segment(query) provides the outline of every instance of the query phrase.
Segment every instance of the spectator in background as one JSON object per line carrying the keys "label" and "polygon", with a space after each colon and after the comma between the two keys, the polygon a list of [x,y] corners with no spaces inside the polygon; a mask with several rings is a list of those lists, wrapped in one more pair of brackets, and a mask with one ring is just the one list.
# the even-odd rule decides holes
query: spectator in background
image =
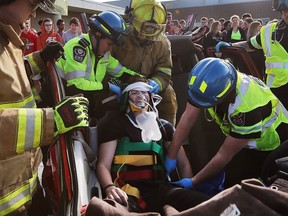
{"label": "spectator in background", "polygon": [[212,23],[216,21],[215,20],[214,18],[209,18],[208,21],[208,27],[211,28]]}
{"label": "spectator in background", "polygon": [[[265,58],[264,53],[262,49],[256,49],[250,52],[249,53],[249,54],[255,64],[256,67],[259,72],[260,72],[262,80],[265,80]],[[253,21],[250,25],[247,32],[247,41],[250,41],[251,38],[259,33],[262,26],[262,24],[258,21]],[[246,18],[249,19],[251,18]]]}
{"label": "spectator in background", "polygon": [[63,19],[58,19],[56,23],[58,29],[57,33],[61,36],[61,39],[64,32],[65,27],[65,23]]}
{"label": "spectator in background", "polygon": [[257,19],[256,21],[260,22],[261,26],[261,28],[264,24],[262,19]]}
{"label": "spectator in background", "polygon": [[182,18],[179,22],[181,29],[184,29],[186,26],[186,21],[183,19]]}
{"label": "spectator in background", "polygon": [[243,13],[245,14],[241,14],[243,15],[241,16],[243,21],[244,21],[248,18],[253,19],[252,15],[249,13]]}
{"label": "spectator in background", "polygon": [[246,18],[244,21],[243,28],[247,36],[247,32],[250,25],[253,21],[253,19],[251,18]]}
{"label": "spectator in background", "polygon": [[247,39],[249,42],[251,38],[259,33],[262,26],[262,24],[258,21],[253,21],[250,25],[247,32]]}
{"label": "spectator in background", "polygon": [[221,27],[221,25],[219,21],[214,21],[216,22],[213,22],[209,31],[204,37],[203,42],[203,47],[205,52],[204,53],[206,56],[206,49],[209,47],[215,47],[218,43],[218,42],[222,40]]}
{"label": "spectator in background", "polygon": [[224,29],[222,29],[222,35],[223,41],[227,41],[227,31],[228,31],[232,28],[232,24],[230,20],[226,20],[224,23]]}
{"label": "spectator in background", "polygon": [[206,17],[202,17],[201,19],[201,23],[200,27],[196,28],[197,29],[192,32],[192,40],[193,42],[198,44],[201,45],[203,44],[203,41],[204,35],[208,33],[210,29],[209,30],[208,23],[208,18]]}
{"label": "spectator in background", "polygon": [[243,29],[244,22],[243,19],[239,19],[239,25],[238,26]]}
{"label": "spectator in background", "polygon": [[168,34],[171,35],[180,35],[181,33],[179,26],[179,21],[177,20],[172,20],[170,23],[170,30]]}
{"label": "spectator in background", "polygon": [[75,37],[80,36],[82,34],[81,31],[79,31],[80,22],[78,18],[74,17],[72,17],[69,22],[69,30],[63,33],[62,40],[64,45],[70,40]]}
{"label": "spectator in background", "polygon": [[240,20],[238,15],[235,15],[231,16],[230,20],[232,24],[232,28],[229,30],[227,32],[226,42],[232,42],[246,41],[246,34],[244,30],[240,27],[239,28],[240,24],[239,25]]}
{"label": "spectator in background", "polygon": [[37,32],[38,36],[42,33],[41,28],[43,21],[41,18],[38,22],[39,28],[40,26],[40,31]]}
{"label": "spectator in background", "polygon": [[219,21],[221,25],[221,31],[225,30],[224,29],[224,24],[226,20],[224,19],[226,18],[220,18]]}
{"label": "spectator in background", "polygon": [[173,18],[173,16],[171,12],[167,12],[167,20],[165,32],[166,33],[170,31],[171,27],[170,24],[171,26],[171,22]]}
{"label": "spectator in background", "polygon": [[57,41],[61,43],[62,43],[62,40],[59,34],[57,34],[54,30],[54,26],[52,20],[49,18],[45,18],[43,21],[41,28],[42,32],[39,36],[37,40],[37,48],[38,50],[42,50],[48,43]]}
{"label": "spectator in background", "polygon": [[23,27],[20,37],[23,41],[25,43],[24,50],[24,55],[27,55],[37,50],[37,41],[38,35],[34,32],[31,29],[31,20],[29,19],[27,19],[24,24]]}

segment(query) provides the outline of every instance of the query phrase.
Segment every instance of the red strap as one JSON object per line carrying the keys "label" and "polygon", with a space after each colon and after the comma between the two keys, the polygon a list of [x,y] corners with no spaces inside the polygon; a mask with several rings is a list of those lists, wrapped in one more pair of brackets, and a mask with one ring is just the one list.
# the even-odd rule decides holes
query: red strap
{"label": "red strap", "polygon": [[[125,183],[130,181],[145,180],[154,179],[163,180],[164,178],[164,172],[161,170],[140,170],[136,171],[129,171],[121,172],[120,175],[119,180],[125,184]],[[115,179],[117,178],[116,173],[113,173],[114,180]]]}

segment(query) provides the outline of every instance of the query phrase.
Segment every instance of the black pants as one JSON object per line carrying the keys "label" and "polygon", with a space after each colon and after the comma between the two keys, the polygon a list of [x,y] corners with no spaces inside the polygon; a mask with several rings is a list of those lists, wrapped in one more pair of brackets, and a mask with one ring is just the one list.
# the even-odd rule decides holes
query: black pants
{"label": "black pants", "polygon": [[163,209],[164,205],[170,205],[179,211],[185,210],[195,206],[209,199],[210,196],[199,192],[193,189],[185,189],[171,185],[169,182],[145,182],[141,183],[137,183],[137,185],[132,185],[138,188],[144,201],[146,202],[147,206],[147,211],[155,211],[163,214]]}

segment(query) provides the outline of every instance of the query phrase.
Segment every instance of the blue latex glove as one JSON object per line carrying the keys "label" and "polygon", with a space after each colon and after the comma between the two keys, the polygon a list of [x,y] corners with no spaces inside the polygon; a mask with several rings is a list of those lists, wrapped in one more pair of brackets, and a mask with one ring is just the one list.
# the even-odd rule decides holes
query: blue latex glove
{"label": "blue latex glove", "polygon": [[152,90],[151,88],[149,92],[152,93],[158,94],[159,93],[161,89],[160,90],[160,85],[156,82],[153,80],[149,79],[148,82],[149,85],[152,86]]}
{"label": "blue latex glove", "polygon": [[193,187],[193,182],[191,178],[184,178],[180,180],[175,182],[171,182],[171,184],[177,185],[183,187],[183,188],[187,188],[188,189]]}
{"label": "blue latex glove", "polygon": [[223,41],[220,41],[220,43],[219,41],[215,47],[216,53],[219,53],[220,52],[220,48],[223,47],[228,47],[233,46],[231,44]]}
{"label": "blue latex glove", "polygon": [[117,94],[117,95],[121,95],[121,88],[118,86],[111,83],[109,83],[109,90]]}
{"label": "blue latex glove", "polygon": [[166,155],[165,160],[164,164],[167,172],[167,176],[168,175],[173,171],[176,169],[176,164],[177,160],[173,160],[169,158],[167,157]]}
{"label": "blue latex glove", "polygon": [[209,179],[202,183],[195,185],[195,189],[199,191],[208,195],[214,196],[215,195],[220,192],[224,189],[225,176],[225,172],[223,171],[221,172],[212,178]]}

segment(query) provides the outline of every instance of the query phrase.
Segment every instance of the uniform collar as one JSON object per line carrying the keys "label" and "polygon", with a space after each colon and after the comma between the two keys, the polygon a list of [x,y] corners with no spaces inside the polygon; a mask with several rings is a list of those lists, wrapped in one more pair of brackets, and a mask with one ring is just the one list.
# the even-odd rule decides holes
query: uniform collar
{"label": "uniform collar", "polygon": [[15,20],[8,16],[4,14],[1,14],[0,17],[0,32],[1,42],[2,44],[2,39],[4,39],[3,42],[4,40],[6,44],[7,46],[10,40],[15,46],[19,47],[24,45],[24,44],[20,38],[21,30],[21,29],[19,25]]}
{"label": "uniform collar", "polygon": [[282,18],[277,24],[277,28],[276,26],[277,30],[282,30],[288,28],[288,26],[284,21]]}

